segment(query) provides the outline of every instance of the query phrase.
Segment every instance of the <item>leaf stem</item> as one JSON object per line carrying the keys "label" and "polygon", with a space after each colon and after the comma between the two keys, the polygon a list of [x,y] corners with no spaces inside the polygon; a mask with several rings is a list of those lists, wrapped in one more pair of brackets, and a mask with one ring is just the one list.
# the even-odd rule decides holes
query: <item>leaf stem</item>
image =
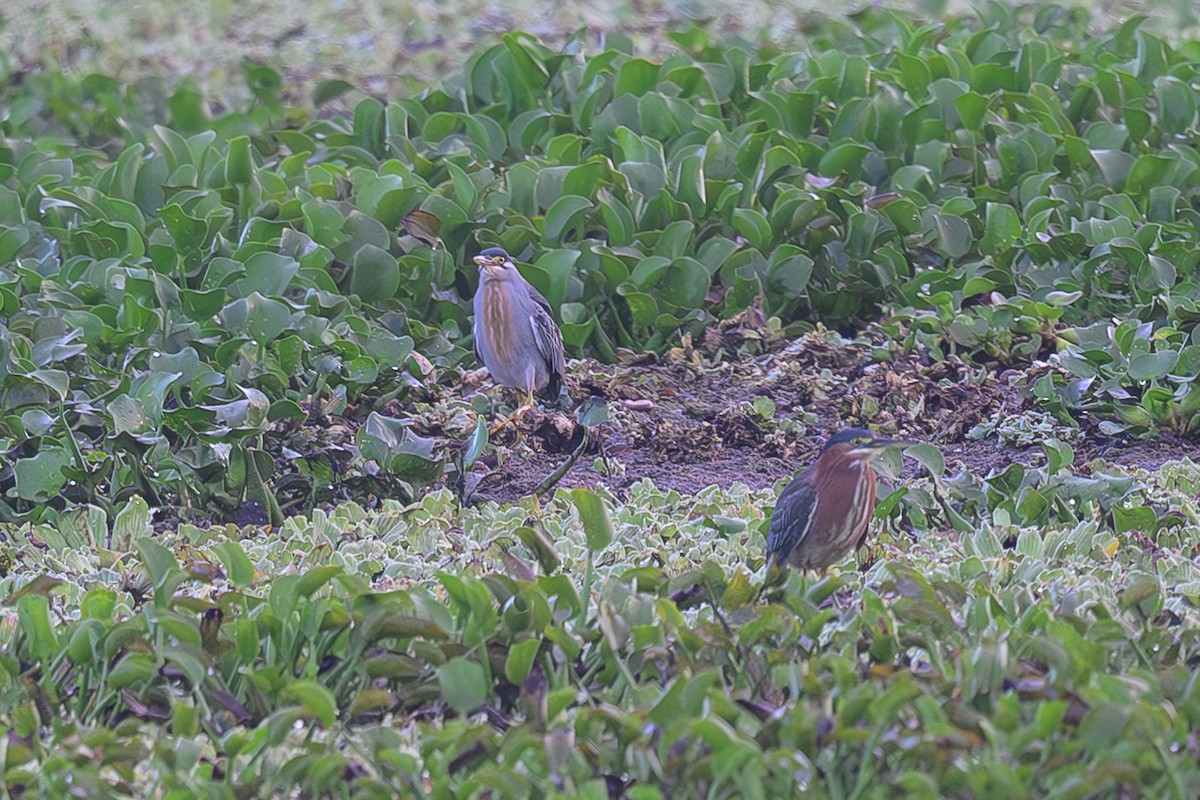
{"label": "leaf stem", "polygon": [[582,455],[589,442],[589,434],[585,426],[582,441],[564,462],[544,479],[534,490],[534,496],[540,499],[561,480]]}

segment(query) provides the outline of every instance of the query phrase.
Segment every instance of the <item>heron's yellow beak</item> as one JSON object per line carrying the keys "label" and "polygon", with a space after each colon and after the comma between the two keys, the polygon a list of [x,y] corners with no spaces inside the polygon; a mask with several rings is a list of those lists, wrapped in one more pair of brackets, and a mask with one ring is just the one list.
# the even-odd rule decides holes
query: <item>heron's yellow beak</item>
{"label": "heron's yellow beak", "polygon": [[499,262],[488,256],[477,256],[473,258],[476,265],[478,265],[482,270],[489,271],[493,271],[502,269],[504,265],[503,262]]}
{"label": "heron's yellow beak", "polygon": [[878,437],[869,442],[855,446],[850,452],[855,455],[866,455],[872,459],[889,449],[898,448],[906,448],[918,444],[918,442],[907,440],[895,439],[883,437]]}

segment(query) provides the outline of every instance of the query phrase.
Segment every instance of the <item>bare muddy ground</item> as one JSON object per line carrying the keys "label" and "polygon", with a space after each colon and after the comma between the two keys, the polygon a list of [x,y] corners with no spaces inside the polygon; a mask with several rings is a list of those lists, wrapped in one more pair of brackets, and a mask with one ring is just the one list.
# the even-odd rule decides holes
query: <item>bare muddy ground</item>
{"label": "bare muddy ground", "polygon": [[[697,347],[679,347],[663,356],[631,355],[615,366],[584,360],[569,363],[569,400],[560,408],[535,410],[496,435],[468,480],[473,501],[515,501],[528,496],[569,457],[584,435],[576,419],[578,403],[590,395],[607,399],[610,417],[586,452],[555,486],[565,487],[605,485],[617,493],[646,478],[660,488],[692,493],[713,484],[725,487],[737,482],[761,489],[807,465],[828,436],[846,426],[868,427],[880,433],[932,443],[942,449],[950,476],[965,470],[984,477],[1017,461],[1034,466],[1045,459],[1038,441],[1053,436],[1070,442],[1075,450],[1075,468],[1086,473],[1093,458],[1127,467],[1157,468],[1166,461],[1187,457],[1200,462],[1200,443],[1165,434],[1149,438],[1103,435],[1092,415],[1081,413],[1067,426],[1038,411],[1026,387],[1052,366],[1041,364],[1001,372],[968,365],[956,359],[928,363],[910,355],[881,363],[867,346],[824,332],[778,343],[757,355],[737,353],[741,340],[727,330]],[[276,451],[276,486],[296,471],[297,455],[325,487],[315,500],[321,507],[351,500],[371,505],[381,497],[401,497],[392,484],[362,474],[357,468],[356,434],[364,409],[332,417],[310,406],[304,423],[276,431],[267,444]],[[482,370],[444,375],[415,406],[395,400],[380,410],[387,415],[411,420],[416,433],[433,439],[444,458],[460,447],[477,419],[468,401],[479,390],[501,398]],[[157,529],[175,528],[180,522],[266,524],[266,509],[249,500],[236,508],[186,514],[170,506],[159,509],[154,523]],[[921,467],[906,458],[905,476],[916,477]],[[306,503],[285,504],[284,513],[303,513]],[[971,434],[982,422],[988,430]]]}
{"label": "bare muddy ground", "polygon": [[[641,479],[651,479],[657,486],[691,493],[711,484],[725,486],[739,481],[755,488],[769,485],[808,463],[828,435],[851,425],[939,445],[951,474],[965,469],[982,476],[1016,461],[1034,465],[1044,458],[1037,435],[1018,424],[1024,414],[1044,425],[1025,389],[1031,373],[1050,368],[1044,365],[1001,373],[969,366],[955,359],[927,364],[908,356],[891,363],[875,363],[867,347],[838,341],[831,335],[812,334],[761,355],[733,358],[725,348],[678,349],[661,358],[645,357],[611,367],[587,361],[572,364],[571,396],[575,402],[590,394],[608,399],[611,419],[602,428],[603,451],[614,474],[605,474],[598,447],[582,457],[557,485],[567,487],[604,484],[619,492]],[[504,430],[494,441],[498,453],[475,493],[475,500],[513,501],[529,494],[561,463],[581,440],[573,409],[530,412],[516,431]],[[1076,452],[1075,467],[1086,470],[1091,459],[1152,469],[1167,461],[1187,456],[1200,461],[1200,444],[1171,437],[1145,438],[1101,435],[1093,419],[1083,413],[1078,428],[1056,425],[1052,434],[1070,441]],[[995,431],[979,439],[968,436],[977,424],[997,420],[1009,434],[1004,440]],[[759,398],[768,398],[775,403],[773,416]],[[909,462],[905,468],[915,475],[919,467]]]}

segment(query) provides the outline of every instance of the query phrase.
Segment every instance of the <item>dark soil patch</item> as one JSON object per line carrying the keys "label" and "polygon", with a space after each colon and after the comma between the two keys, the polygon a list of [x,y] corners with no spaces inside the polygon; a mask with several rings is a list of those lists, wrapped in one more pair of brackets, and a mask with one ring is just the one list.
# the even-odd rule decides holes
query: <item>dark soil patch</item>
{"label": "dark soil patch", "polygon": [[[583,456],[558,485],[564,487],[605,485],[619,492],[646,478],[661,488],[690,493],[712,484],[727,486],[737,481],[759,489],[805,466],[828,436],[846,426],[859,426],[938,445],[945,454],[948,472],[968,471],[985,475],[1016,462],[1035,465],[1044,459],[1040,446],[1009,446],[994,436],[975,440],[967,435],[979,422],[1021,414],[1034,406],[1024,388],[1041,368],[1000,374],[953,359],[929,364],[907,355],[891,363],[874,362],[867,347],[834,341],[815,333],[762,355],[736,358],[718,346],[707,351],[679,349],[661,358],[645,357],[613,367],[587,362],[573,371],[572,398],[595,394],[609,399],[612,420],[601,428],[605,455],[617,472],[605,475],[597,449]],[[514,501],[529,494],[565,459],[580,440],[572,410],[527,414],[519,431],[498,441],[502,457],[476,491],[475,500]],[[1152,469],[1169,460],[1187,456],[1200,461],[1200,444],[1168,436],[1148,439],[1103,436],[1089,418],[1080,419],[1082,437],[1073,441],[1079,468],[1092,459]],[[754,413],[752,405],[759,396],[775,402],[773,419]],[[920,467],[908,461],[905,472],[916,475]]]}
{"label": "dark soil patch", "polygon": [[[660,488],[690,494],[713,484],[726,487],[738,481],[756,489],[768,486],[806,466],[829,436],[847,426],[869,427],[881,433],[927,442],[941,447],[949,475],[964,471],[983,476],[1004,470],[1014,462],[1037,466],[1045,457],[1036,441],[1022,447],[991,436],[972,438],[969,433],[982,422],[1004,420],[1035,409],[1027,389],[1048,367],[1042,364],[1000,373],[952,359],[931,363],[907,355],[890,362],[876,361],[869,347],[820,332],[786,342],[750,356],[732,352],[741,342],[720,336],[658,356],[632,356],[616,366],[574,361],[570,370],[568,408],[530,411],[518,425],[495,436],[470,479],[474,500],[516,501],[529,495],[570,456],[584,438],[576,419],[576,407],[587,395],[607,398],[610,418],[557,487],[605,485],[619,494],[646,478]],[[395,486],[356,467],[355,432],[365,415],[360,407],[334,417],[308,405],[303,423],[285,423],[268,434],[267,450],[277,455],[274,487],[285,514],[305,513],[313,501],[323,509],[350,499],[370,506],[381,497],[397,497]],[[1086,472],[1091,460],[1150,470],[1184,456],[1200,462],[1200,443],[1168,434],[1150,438],[1102,435],[1097,421],[1084,413],[1077,428],[1063,427],[1056,435],[1069,438],[1076,452],[1075,468]],[[462,385],[454,379],[427,389],[419,413],[397,401],[382,410],[386,415],[412,418],[416,434],[433,438],[445,454],[463,445],[465,417],[452,407],[478,388],[481,371]],[[167,506],[157,509],[155,528],[163,531],[187,522],[205,527],[226,522],[266,524],[266,510],[249,499],[236,506],[186,510]],[[922,470],[915,461],[905,460],[905,476],[916,477]]]}
{"label": "dark soil patch", "polygon": [[1081,454],[1087,459],[1099,459],[1122,466],[1156,470],[1166,462],[1186,458],[1200,462],[1200,443],[1167,433],[1151,439],[1139,439],[1131,437],[1099,437],[1088,440]]}

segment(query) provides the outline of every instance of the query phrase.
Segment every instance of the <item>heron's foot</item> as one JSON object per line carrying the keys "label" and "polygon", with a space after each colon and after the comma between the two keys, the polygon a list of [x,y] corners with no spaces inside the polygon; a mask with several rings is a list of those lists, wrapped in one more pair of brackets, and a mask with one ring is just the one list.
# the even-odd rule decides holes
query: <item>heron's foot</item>
{"label": "heron's foot", "polygon": [[517,428],[517,416],[514,412],[514,414],[498,422],[489,429],[489,437],[494,437],[503,430],[509,427]]}
{"label": "heron's foot", "polygon": [[531,393],[528,398],[510,415],[505,419],[498,423],[489,430],[489,436],[493,436],[500,431],[509,426],[517,427],[522,417],[537,405]]}

